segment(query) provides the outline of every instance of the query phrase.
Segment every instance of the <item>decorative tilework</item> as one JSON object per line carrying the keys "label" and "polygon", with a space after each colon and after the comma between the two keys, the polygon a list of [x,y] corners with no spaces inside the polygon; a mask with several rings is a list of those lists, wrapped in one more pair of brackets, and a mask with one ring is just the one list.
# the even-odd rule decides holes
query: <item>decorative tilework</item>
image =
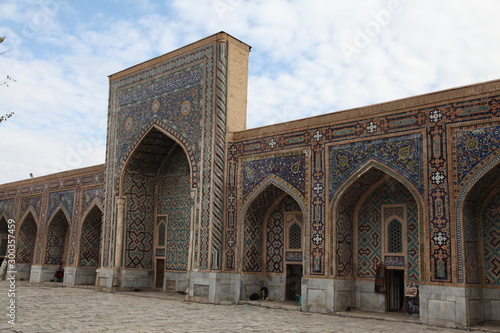
{"label": "decorative tilework", "polygon": [[180,146],[177,146],[169,156],[160,170],[158,184],[158,203],[157,214],[169,216],[167,224],[166,267],[167,270],[187,270],[188,262],[188,255],[190,242],[191,212],[193,201],[190,194],[190,171],[188,161],[184,152]]}
{"label": "decorative tilework", "polygon": [[289,262],[293,262],[302,263],[303,261],[303,255],[302,251],[286,251],[285,258],[286,261]]}
{"label": "decorative tilework", "polygon": [[236,221],[237,221],[237,181],[236,177],[238,164],[235,157],[238,150],[236,145],[230,143],[228,151],[227,174],[226,192],[227,196],[226,205],[226,223],[224,240],[225,238],[225,257],[224,266],[225,270],[231,271],[235,269],[236,253],[236,241],[238,238],[237,234],[238,228]]}
{"label": "decorative tilework", "polygon": [[284,232],[285,223],[284,218],[284,213],[292,211],[300,211],[300,207],[297,203],[291,196],[287,195],[273,210],[269,216],[266,227],[266,262],[266,271],[274,273],[283,273],[284,269],[283,265],[284,263],[284,241],[285,237]]}
{"label": "decorative tilework", "polygon": [[368,190],[371,185],[375,183],[383,177],[384,173],[377,169],[372,169],[367,172],[359,176],[356,181],[347,188],[344,195],[337,199],[337,203],[334,206],[334,234],[332,234],[332,241],[336,265],[333,274],[337,276],[345,277],[349,277],[354,274],[353,269],[353,214],[354,208],[359,198]]}
{"label": "decorative tilework", "polygon": [[66,262],[65,263],[64,258],[69,226],[67,219],[62,210],[59,210],[53,218],[49,225],[48,230],[46,242],[46,251],[44,264],[52,265],[65,266]]}
{"label": "decorative tilework", "polygon": [[73,190],[69,191],[65,191],[61,192],[50,193],[49,198],[49,204],[47,216],[50,217],[54,213],[55,209],[61,205],[66,211],[67,214],[72,214],[73,210],[73,206],[74,192]]}
{"label": "decorative tilework", "polygon": [[459,184],[463,181],[466,175],[477,165],[488,158],[492,154],[500,149],[500,126],[488,126],[490,127],[475,128],[473,129],[459,130],[455,132],[456,151],[457,157],[456,177]]}
{"label": "decorative tilework", "polygon": [[266,189],[261,192],[251,203],[246,213],[244,223],[244,241],[243,248],[244,252],[243,261],[243,271],[248,272],[261,272],[263,265],[263,234],[264,232],[263,219],[271,203],[275,201],[284,191],[273,185],[269,185]]}
{"label": "decorative tilework", "polygon": [[103,204],[104,198],[104,188],[102,187],[97,187],[99,188],[88,189],[83,191],[82,202],[82,207],[81,212],[86,212],[87,210],[94,201],[94,199],[97,199],[99,203]]}
{"label": "decorative tilework", "polygon": [[[209,267],[212,253],[218,258],[222,258],[223,251],[222,247],[224,211],[224,182],[226,150],[226,85],[227,47],[226,42],[216,42],[192,51],[128,76],[112,81],[108,142],[113,142],[114,146],[107,150],[107,169],[106,207],[114,207],[114,198],[118,195],[120,180],[116,175],[122,174],[126,159],[139,144],[140,138],[150,131],[153,124],[167,133],[184,147],[191,167],[191,188],[201,188],[197,193],[200,203],[193,214],[198,232],[195,236],[194,267],[201,270],[220,269],[221,264],[220,259]],[[104,266],[113,261],[113,226],[104,224],[103,246],[106,258],[102,261]],[[104,221],[115,221],[116,213],[106,208]]]}
{"label": "decorative tilework", "polygon": [[484,269],[485,275],[484,280],[487,285],[500,285],[500,190],[488,200],[482,214],[482,227],[483,235],[482,233],[484,253]]}
{"label": "decorative tilework", "polygon": [[456,245],[457,249],[458,261],[458,281],[476,284],[480,283],[479,266],[479,241],[476,221],[478,214],[482,213],[477,211],[478,205],[475,203],[484,201],[486,195],[493,193],[499,187],[498,181],[500,178],[500,154],[495,154],[493,158],[489,158],[475,167],[471,173],[471,177],[463,181],[463,185],[459,192],[457,188],[454,192],[458,193],[456,201],[456,225],[458,237]]}
{"label": "decorative tilework", "polygon": [[152,269],[152,263],[153,220],[155,177],[132,169],[127,169],[126,182],[124,186],[124,195],[128,196],[127,207],[128,206],[125,247],[125,256],[124,260],[125,267]]}
{"label": "decorative tilework", "polygon": [[83,221],[82,230],[82,234],[80,244],[79,266],[95,267],[99,267],[99,253],[101,236],[102,216],[101,210],[95,205],[89,212]]}
{"label": "decorative tilework", "polygon": [[423,168],[422,155],[422,140],[420,135],[411,135],[403,137],[387,138],[380,140],[368,141],[330,147],[329,155],[330,167],[330,199],[341,184],[358,168],[370,160],[375,160],[387,165],[395,170],[412,182],[419,191],[423,194],[423,176],[422,172]]}
{"label": "decorative tilework", "polygon": [[243,160],[241,167],[243,171],[243,200],[265,179],[270,175],[274,175],[279,177],[298,190],[301,195],[305,197],[306,171],[306,155],[302,152],[268,156],[256,159]]}
{"label": "decorative tilework", "polygon": [[144,138],[136,148],[126,167],[123,183],[123,194],[128,197],[127,205],[126,222],[125,256],[124,263],[126,267],[152,269],[152,263],[153,229],[154,218],[155,192],[158,171],[162,163],[177,145],[177,143],[158,130],[153,128]]}
{"label": "decorative tilework", "polygon": [[[368,196],[361,206],[358,215],[358,247],[357,251],[358,263],[358,269],[357,273],[358,277],[367,278],[374,278],[376,268],[382,260],[381,254],[383,249],[382,238],[382,209],[383,205],[394,204],[404,204],[406,208],[406,236],[408,240],[407,245],[407,259],[408,279],[411,281],[419,281],[420,274],[419,269],[419,233],[417,211],[417,206],[411,193],[400,183],[394,179],[390,179],[382,184]],[[383,211],[386,217],[395,215],[401,218],[405,217],[401,207],[394,208],[390,207],[386,207]]]}
{"label": "decorative tilework", "polygon": [[[120,131],[118,137],[121,155],[119,157],[121,162],[125,158],[130,150],[130,146],[140,138],[142,133],[142,129],[150,127],[150,123],[152,119],[158,119],[162,124],[161,128],[168,128],[170,133],[175,133],[183,138],[188,145],[193,148],[198,161],[199,142],[201,141],[201,108],[200,104],[201,92],[201,81],[196,86],[186,87],[179,90],[173,91],[158,98],[157,100],[160,106],[157,112],[153,112],[150,107],[151,101],[145,100],[141,102],[122,109],[123,110],[119,115],[119,122],[125,129],[127,120],[134,123],[130,130]],[[182,105],[186,105],[187,101],[190,106],[190,112],[186,114],[181,112]]]}
{"label": "decorative tilework", "polygon": [[6,200],[1,200],[0,203],[0,215],[5,214],[5,216],[8,218],[6,219],[13,218],[14,214],[13,216],[14,209],[15,199],[10,199]]}
{"label": "decorative tilework", "polygon": [[37,216],[40,216],[41,211],[42,197],[40,196],[34,196],[30,197],[25,197],[21,199],[21,215],[24,215],[28,210],[31,206],[33,210]]}
{"label": "decorative tilework", "polygon": [[17,246],[17,256],[16,261],[17,263],[30,264],[33,262],[33,258],[35,249],[35,245],[37,233],[37,226],[33,216],[30,212],[21,224],[18,237]]}
{"label": "decorative tilework", "polygon": [[212,263],[211,269],[218,270],[222,268],[221,261],[223,251],[222,247],[223,237],[224,205],[225,198],[224,191],[224,179],[226,151],[226,92],[227,70],[226,64],[227,62],[227,44],[220,41],[217,45],[217,58],[215,90],[216,101],[215,102],[215,110],[213,140],[213,144],[205,147],[205,151],[209,147],[214,147],[212,167],[213,171],[212,176],[213,179],[209,180],[213,189],[211,203],[212,201],[211,234],[211,241]]}
{"label": "decorative tilework", "polygon": [[160,77],[159,79],[155,79],[144,84],[140,84],[127,89],[121,92],[119,102],[120,106],[122,107],[128,104],[134,103],[165,94],[165,93],[200,82],[202,75],[201,64],[183,71],[176,72],[172,74]]}

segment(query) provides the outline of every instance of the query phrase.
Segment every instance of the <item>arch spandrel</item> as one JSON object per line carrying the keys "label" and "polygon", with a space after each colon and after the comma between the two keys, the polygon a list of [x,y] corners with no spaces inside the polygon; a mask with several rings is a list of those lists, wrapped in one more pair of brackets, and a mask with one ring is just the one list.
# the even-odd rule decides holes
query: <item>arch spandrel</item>
{"label": "arch spandrel", "polygon": [[47,229],[49,228],[52,223],[54,219],[54,217],[60,213],[62,213],[66,219],[66,220],[68,223],[69,224],[71,220],[71,215],[66,209],[63,204],[58,204],[54,209],[52,214],[48,217],[47,222]]}
{"label": "arch spandrel", "polygon": [[412,194],[416,202],[419,204],[419,214],[424,214],[420,210],[423,210],[423,200],[422,196],[416,187],[402,175],[393,169],[376,160],[369,160],[367,163],[355,170],[351,176],[339,186],[337,190],[333,193],[331,193],[330,210],[335,210],[335,207],[341,197],[345,195],[347,190],[354,184],[359,181],[359,179],[364,177],[372,171],[376,171],[378,174],[373,174],[372,178],[365,181],[374,183],[386,175],[395,179],[404,185]]}
{"label": "arch spandrel", "polygon": [[256,186],[254,188],[244,199],[241,206],[243,207],[241,211],[244,216],[249,207],[257,197],[261,195],[269,186],[273,185],[289,195],[296,200],[299,205],[304,213],[304,215],[307,210],[305,204],[305,199],[303,195],[293,186],[281,178],[275,175],[269,175]]}

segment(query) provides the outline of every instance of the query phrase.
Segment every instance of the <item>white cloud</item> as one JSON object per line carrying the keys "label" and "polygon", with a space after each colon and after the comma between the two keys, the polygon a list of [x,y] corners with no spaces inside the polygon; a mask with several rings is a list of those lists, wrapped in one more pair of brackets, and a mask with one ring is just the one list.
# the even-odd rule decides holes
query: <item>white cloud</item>
{"label": "white cloud", "polygon": [[[367,0],[354,2],[318,0],[271,0],[155,1],[69,2],[50,0],[22,1],[7,0],[0,4],[0,35],[7,35],[5,46],[14,49],[0,58],[0,75],[10,74],[19,81],[10,87],[0,89],[0,110],[14,109],[16,115],[0,126],[0,147],[3,159],[0,168],[0,183],[27,178],[29,172],[39,175],[55,172],[67,165],[68,169],[104,163],[105,137],[99,125],[107,115],[108,75],[223,30],[251,46],[248,112],[248,127],[255,127],[404,97],[500,77],[499,46],[494,42],[500,25],[496,17],[500,9],[500,3],[493,0],[480,0],[471,5],[450,0],[439,1]],[[345,45],[351,46],[354,53],[346,58]]]}

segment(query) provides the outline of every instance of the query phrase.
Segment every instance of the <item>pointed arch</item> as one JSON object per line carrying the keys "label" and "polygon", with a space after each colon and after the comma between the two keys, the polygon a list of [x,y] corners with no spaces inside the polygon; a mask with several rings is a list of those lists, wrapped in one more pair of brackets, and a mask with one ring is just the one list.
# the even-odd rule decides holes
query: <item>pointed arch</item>
{"label": "pointed arch", "polygon": [[[409,194],[416,207],[415,217],[416,221],[417,233],[414,237],[419,246],[411,251],[416,255],[415,263],[418,274],[414,273],[413,275],[425,276],[424,271],[423,248],[422,241],[424,237],[424,204],[423,199],[416,187],[407,179],[393,169],[375,160],[370,160],[354,172],[339,188],[334,194],[330,203],[331,221],[331,234],[330,238],[331,246],[331,274],[335,276],[355,278],[356,274],[354,256],[359,246],[356,236],[357,221],[356,212],[360,211],[360,206],[381,184],[388,184],[392,180],[400,184]],[[376,258],[369,259],[376,260]]]}
{"label": "pointed arch", "polygon": [[3,262],[7,254],[8,235],[9,231],[6,215],[2,213],[0,216],[0,262]]}
{"label": "pointed arch", "polygon": [[103,214],[99,206],[96,204],[89,209],[87,214],[86,214],[81,227],[81,237],[78,266],[99,267],[100,242],[101,240],[102,218]]}
{"label": "pointed arch", "polygon": [[185,271],[189,263],[189,246],[192,229],[192,212],[194,201],[192,194],[195,186],[193,174],[196,170],[192,157],[186,149],[186,144],[154,123],[136,144],[126,160],[120,173],[120,196],[127,198],[124,219],[124,266],[129,268],[152,269],[156,256],[154,249],[155,223],[158,215],[170,215],[174,216],[167,225],[167,240],[165,268],[169,270]]}
{"label": "pointed arch", "polygon": [[257,185],[252,192],[249,193],[247,197],[244,201],[242,207],[242,215],[244,216],[248,208],[257,197],[261,194],[271,185],[273,185],[280,189],[292,197],[299,205],[304,213],[304,215],[307,210],[305,204],[304,205],[305,200],[298,190],[290,184],[281,178],[271,174]]}
{"label": "pointed arch", "polygon": [[46,244],[44,263],[50,265],[65,266],[66,262],[66,253],[68,246],[68,236],[70,228],[69,220],[65,211],[61,204],[55,211],[49,222],[45,236]]}
{"label": "pointed arch", "polygon": [[97,207],[101,212],[104,212],[103,204],[99,198],[94,198],[87,206],[87,208],[82,212],[83,220],[85,219],[91,210]]}
{"label": "pointed arch", "polygon": [[332,199],[330,203],[330,209],[335,209],[335,205],[338,203],[338,199],[345,194],[346,190],[359,180],[358,179],[369,173],[370,171],[374,170],[378,170],[390,176],[398,181],[404,185],[410,192],[413,196],[418,205],[419,209],[419,215],[422,214],[423,216],[423,199],[415,185],[403,176],[398,172],[386,165],[376,160],[372,159],[356,170],[353,173],[346,181],[344,181],[337,191],[333,195]]}
{"label": "pointed arch", "polygon": [[483,229],[480,222],[477,222],[482,218],[478,215],[482,212],[487,201],[495,193],[500,185],[500,151],[489,156],[484,162],[476,166],[468,173],[469,177],[465,181],[460,190],[455,203],[455,212],[456,230],[457,238],[456,242],[457,252],[457,258],[462,258],[462,260],[458,260],[458,283],[480,284],[484,282],[486,270],[482,247],[483,237],[479,234]]}
{"label": "pointed arch", "polygon": [[36,212],[32,206],[29,206],[23,214],[20,219],[20,223],[19,228],[20,228],[29,214],[31,214],[37,226],[38,226],[38,216]]}
{"label": "pointed arch", "polygon": [[51,216],[49,216],[48,220],[49,222],[47,226],[49,227],[52,222],[57,214],[63,214],[69,226],[71,219],[71,215],[62,204],[59,204],[54,210]]}
{"label": "pointed arch", "polygon": [[36,220],[34,216],[34,210],[32,213],[29,209],[24,215],[22,219],[20,224],[18,233],[17,252],[16,263],[23,264],[32,264],[35,251],[37,234],[38,234],[38,229]]}
{"label": "pointed arch", "polygon": [[123,186],[123,182],[126,172],[127,166],[133,158],[141,145],[153,131],[157,131],[164,135],[181,147],[188,158],[191,177],[191,188],[197,188],[197,181],[198,173],[197,164],[193,150],[188,141],[180,134],[170,129],[157,119],[155,119],[149,123],[145,125],[137,137],[129,146],[129,148],[118,165],[118,170],[120,170],[119,192],[122,196]]}
{"label": "pointed arch", "polygon": [[4,219],[7,223],[8,219],[7,215],[3,212],[3,213],[0,214],[0,220]]}
{"label": "pointed arch", "polygon": [[303,218],[307,218],[305,206],[301,196],[297,192],[293,190],[294,188],[279,178],[273,176],[269,176],[259,184],[248,198],[242,208],[241,221],[240,256],[242,263],[241,268],[243,272],[264,272],[283,273],[285,262],[285,213],[294,211],[296,212],[301,211]]}

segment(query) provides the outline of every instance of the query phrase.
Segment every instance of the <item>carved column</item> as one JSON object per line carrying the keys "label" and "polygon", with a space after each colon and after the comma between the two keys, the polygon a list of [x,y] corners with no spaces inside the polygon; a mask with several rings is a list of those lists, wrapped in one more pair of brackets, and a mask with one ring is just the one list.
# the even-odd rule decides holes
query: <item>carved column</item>
{"label": "carved column", "polygon": [[117,208],[117,220],[115,242],[115,255],[113,287],[120,287],[121,263],[123,244],[123,236],[124,216],[125,198],[116,198]]}

